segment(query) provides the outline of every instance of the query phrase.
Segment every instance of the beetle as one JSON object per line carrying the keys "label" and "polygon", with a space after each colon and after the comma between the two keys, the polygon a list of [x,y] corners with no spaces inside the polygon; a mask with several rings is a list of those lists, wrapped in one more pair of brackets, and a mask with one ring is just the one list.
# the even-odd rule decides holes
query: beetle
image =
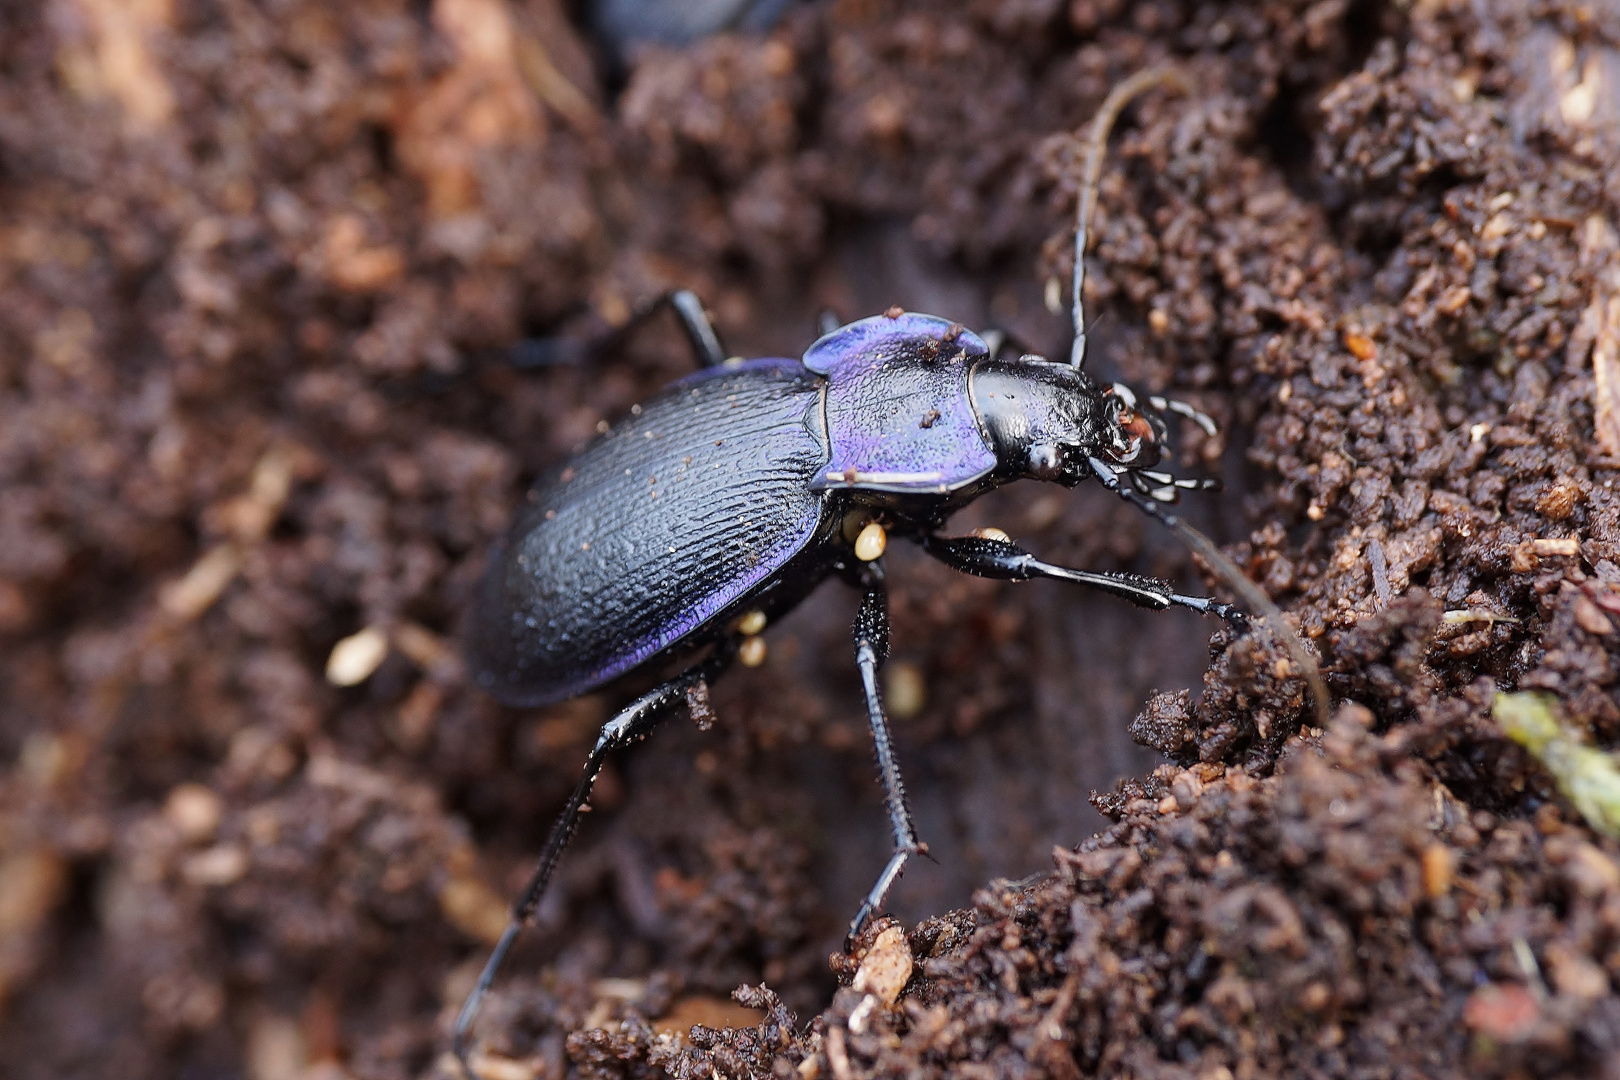
{"label": "beetle", "polygon": [[470,1075],[466,1038],[503,958],[535,909],[609,753],[641,738],[683,702],[704,715],[708,683],[751,646],[759,632],[832,576],[861,590],[853,644],[895,847],[849,926],[852,937],[877,913],[908,859],[927,852],[911,821],[878,685],[890,637],[882,555],[889,537],[905,537],[959,572],[1010,580],[1047,578],[1095,587],[1147,608],[1181,607],[1243,624],[1239,609],[1211,598],[1178,594],[1164,582],[1128,573],[1093,572],[1045,563],[994,529],[958,538],[940,532],[952,513],[991,489],[1026,478],[1073,486],[1092,478],[1192,540],[1254,608],[1277,611],[1207,540],[1161,507],[1184,490],[1216,487],[1157,471],[1168,438],[1165,414],[1178,414],[1214,432],[1214,422],[1187,405],[1153,396],[1143,403],[1124,385],[1097,383],[1082,369],[1086,346],[1081,301],[1086,227],[1110,125],[1132,96],[1155,84],[1180,82],[1171,69],[1152,69],[1117,85],[1095,117],[1077,211],[1072,307],[1075,338],[1067,363],[1028,354],[1004,360],[996,343],[943,318],[894,310],[826,330],[799,359],[729,360],[696,295],[680,290],[661,299],[677,313],[702,367],[644,403],[536,485],[491,559],[469,619],[465,654],[475,683],[512,706],[542,706],[597,689],[633,672],[679,670],[609,718],[589,754],[582,776],[546,840],[539,863],[455,1024],[452,1049]]}

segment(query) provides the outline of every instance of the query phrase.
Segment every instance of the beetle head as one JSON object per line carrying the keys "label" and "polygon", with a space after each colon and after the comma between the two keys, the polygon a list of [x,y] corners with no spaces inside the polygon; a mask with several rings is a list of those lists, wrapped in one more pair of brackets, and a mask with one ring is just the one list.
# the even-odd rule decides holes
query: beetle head
{"label": "beetle head", "polygon": [[1157,410],[1141,407],[1132,391],[1120,384],[1101,388],[1081,370],[1027,356],[1017,362],[991,361],[975,367],[972,386],[973,401],[1003,467],[1016,475],[1074,485],[1094,475],[1088,459],[1095,458],[1122,472],[1155,467],[1162,457],[1167,428]]}

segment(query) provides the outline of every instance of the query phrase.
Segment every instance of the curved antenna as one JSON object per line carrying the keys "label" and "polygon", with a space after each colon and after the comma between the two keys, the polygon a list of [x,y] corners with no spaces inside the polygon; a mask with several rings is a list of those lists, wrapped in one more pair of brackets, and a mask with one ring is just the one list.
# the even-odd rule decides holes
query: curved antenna
{"label": "curved antenna", "polygon": [[[1132,489],[1133,485],[1122,482],[1121,472],[1092,457],[1087,460],[1098,479],[1109,489],[1173,531],[1216,572],[1269,627],[1301,674],[1314,701],[1317,725],[1325,728],[1330,720],[1331,699],[1319,667],[1296,632],[1285,622],[1281,610],[1251,579],[1205,535],[1155,500],[1153,495]],[[1132,99],[1148,89],[1165,84],[1186,93],[1191,87],[1179,69],[1167,65],[1144,70],[1118,84],[1107,96],[1092,121],[1086,166],[1077,202],[1072,305],[1074,337],[1070,364],[1077,369],[1083,365],[1086,341],[1082,301],[1087,224],[1094,205],[1108,135],[1119,114]],[[1213,435],[1214,420],[1182,402],[1156,397],[1149,399],[1156,408],[1188,418]],[[1147,480],[1166,484],[1169,493],[1185,485],[1165,474],[1149,474]]]}
{"label": "curved antenna", "polygon": [[1082,296],[1084,275],[1084,251],[1086,246],[1088,221],[1095,204],[1102,162],[1109,133],[1119,114],[1131,100],[1146,90],[1161,85],[1167,85],[1184,92],[1191,90],[1187,80],[1178,68],[1164,65],[1139,72],[1115,86],[1105,99],[1093,119],[1088,144],[1088,156],[1077,203],[1072,302],[1074,338],[1069,362],[1077,369],[1083,366],[1086,343]]}
{"label": "curved antenna", "polygon": [[1329,726],[1331,715],[1330,696],[1318,665],[1306,648],[1298,633],[1285,622],[1281,610],[1250,578],[1204,534],[1179,517],[1174,517],[1171,527],[1189,547],[1205,559],[1221,578],[1254,610],[1260,612],[1277,639],[1284,647],[1303,678],[1314,700],[1316,725],[1324,730]]}

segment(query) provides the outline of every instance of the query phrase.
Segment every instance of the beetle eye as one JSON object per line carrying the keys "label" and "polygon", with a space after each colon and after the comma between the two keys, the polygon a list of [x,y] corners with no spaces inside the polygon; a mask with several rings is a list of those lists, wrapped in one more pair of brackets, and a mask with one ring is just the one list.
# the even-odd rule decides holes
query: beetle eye
{"label": "beetle eye", "polygon": [[1052,444],[1040,443],[1031,446],[1028,453],[1029,473],[1031,477],[1042,480],[1057,480],[1062,474],[1062,459],[1058,448]]}

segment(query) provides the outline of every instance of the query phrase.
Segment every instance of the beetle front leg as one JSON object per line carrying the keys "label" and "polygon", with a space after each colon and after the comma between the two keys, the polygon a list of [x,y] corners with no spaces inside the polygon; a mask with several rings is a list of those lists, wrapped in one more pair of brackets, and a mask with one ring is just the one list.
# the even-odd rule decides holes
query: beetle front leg
{"label": "beetle front leg", "polygon": [[1118,596],[1144,608],[1160,610],[1176,606],[1219,616],[1234,624],[1244,625],[1246,616],[1234,606],[1207,597],[1187,596],[1174,592],[1167,583],[1133,574],[1090,572],[1046,563],[1009,541],[974,536],[953,538],[927,535],[920,541],[925,551],[954,569],[981,577],[1020,581],[1035,578],[1047,578],[1091,586]]}
{"label": "beetle front leg", "polygon": [[889,632],[887,599],[881,559],[868,564],[863,575],[864,593],[854,625],[854,641],[857,665],[860,671],[877,761],[894,843],[894,852],[851,923],[845,947],[881,908],[888,892],[911,855],[927,855],[927,845],[919,841],[905,799],[904,786],[895,756],[877,681],[878,671],[887,660]]}
{"label": "beetle front leg", "polygon": [[532,919],[558,862],[577,828],[578,820],[610,752],[644,738],[673,708],[686,701],[689,689],[713,680],[728,666],[736,647],[725,642],[714,654],[690,670],[641,696],[604,724],[575,789],[548,836],[536,868],[513,911],[508,924],[457,1017],[452,1036],[452,1050],[469,1080],[479,1080],[469,1061],[468,1036],[501,965],[524,926]]}

